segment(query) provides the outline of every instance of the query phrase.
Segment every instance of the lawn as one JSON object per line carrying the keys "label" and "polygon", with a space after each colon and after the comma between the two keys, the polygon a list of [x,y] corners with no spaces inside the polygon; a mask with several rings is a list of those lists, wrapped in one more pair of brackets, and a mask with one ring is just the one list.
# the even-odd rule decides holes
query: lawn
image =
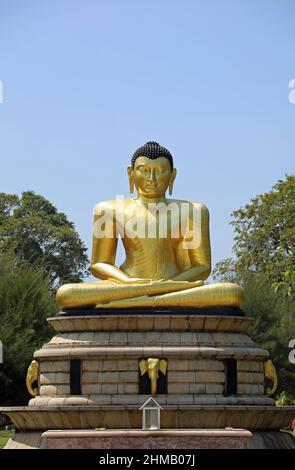
{"label": "lawn", "polygon": [[14,430],[0,430],[0,449],[2,449],[6,444],[9,438],[14,434]]}

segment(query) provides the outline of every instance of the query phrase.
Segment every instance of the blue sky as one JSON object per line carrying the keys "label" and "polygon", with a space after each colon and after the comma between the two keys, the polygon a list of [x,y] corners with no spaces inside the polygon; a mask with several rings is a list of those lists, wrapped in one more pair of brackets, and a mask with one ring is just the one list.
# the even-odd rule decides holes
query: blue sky
{"label": "blue sky", "polygon": [[5,0],[0,3],[0,79],[3,84],[3,102],[0,106],[0,191],[19,194],[25,190],[32,190],[46,197],[72,220],[87,246],[91,245],[92,213],[94,205],[101,200],[113,198],[118,194],[129,195],[126,169],[133,151],[148,140],[157,140],[172,152],[178,172],[174,197],[204,202],[210,210],[213,263],[231,255],[233,240],[230,213],[258,194],[268,191],[277,180],[294,172],[295,105],[288,101],[288,83],[295,75],[295,4],[293,0],[181,0],[79,0],[21,1]]}

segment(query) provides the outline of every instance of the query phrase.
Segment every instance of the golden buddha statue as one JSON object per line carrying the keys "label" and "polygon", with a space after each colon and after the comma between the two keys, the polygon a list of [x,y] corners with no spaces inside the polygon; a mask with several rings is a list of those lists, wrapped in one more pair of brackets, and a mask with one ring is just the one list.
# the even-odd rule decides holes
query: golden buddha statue
{"label": "golden buddha statue", "polygon": [[[206,206],[201,203],[165,198],[168,187],[171,196],[176,173],[171,153],[156,142],[150,141],[135,151],[128,169],[128,173],[131,195],[136,187],[137,197],[111,200],[100,203],[95,207],[91,271],[101,281],[63,285],[57,292],[56,301],[63,309],[80,308],[120,308],[163,307],[191,308],[212,307],[240,307],[242,302],[242,290],[239,285],[230,283],[203,284],[211,273],[211,257],[209,227],[209,215]],[[119,237],[121,236],[127,259],[119,268],[115,266],[115,259]]]}

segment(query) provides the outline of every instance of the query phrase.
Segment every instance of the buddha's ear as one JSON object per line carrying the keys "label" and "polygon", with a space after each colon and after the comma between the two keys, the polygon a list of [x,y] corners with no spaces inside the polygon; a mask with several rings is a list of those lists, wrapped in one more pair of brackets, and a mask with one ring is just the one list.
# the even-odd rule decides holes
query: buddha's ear
{"label": "buddha's ear", "polygon": [[133,194],[134,190],[134,185],[133,170],[132,166],[128,166],[128,168],[127,169],[129,182],[130,194]]}
{"label": "buddha's ear", "polygon": [[172,171],[170,178],[169,185],[169,195],[172,195],[173,191],[173,187],[174,181],[176,177],[177,171],[175,167]]}

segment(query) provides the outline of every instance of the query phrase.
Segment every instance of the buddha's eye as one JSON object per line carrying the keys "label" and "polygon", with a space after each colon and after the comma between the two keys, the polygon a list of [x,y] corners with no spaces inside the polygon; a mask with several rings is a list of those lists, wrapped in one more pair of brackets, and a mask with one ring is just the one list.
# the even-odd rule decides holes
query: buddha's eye
{"label": "buddha's eye", "polygon": [[160,168],[156,168],[156,173],[159,174],[165,174],[167,173],[167,169],[165,168],[158,167]]}
{"label": "buddha's eye", "polygon": [[147,174],[149,171],[147,167],[141,166],[137,168],[141,173]]}

